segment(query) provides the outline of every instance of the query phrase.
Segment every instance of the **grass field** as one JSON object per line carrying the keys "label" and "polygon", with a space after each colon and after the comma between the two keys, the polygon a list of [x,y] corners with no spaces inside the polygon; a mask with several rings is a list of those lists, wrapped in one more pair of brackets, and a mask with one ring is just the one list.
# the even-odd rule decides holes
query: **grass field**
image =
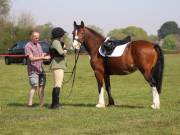
{"label": "grass field", "polygon": [[[111,78],[112,92],[116,106],[112,107],[107,107],[103,109],[97,109],[95,106],[98,100],[98,95],[96,81],[92,70],[89,64],[88,56],[80,56],[77,69],[77,75],[74,88],[72,94],[68,97],[70,90],[71,83],[65,85],[61,94],[62,108],[57,110],[52,110],[48,108],[51,102],[52,77],[48,70],[48,66],[46,66],[47,76],[47,83],[45,97],[46,106],[41,109],[38,105],[39,101],[36,93],[34,100],[35,108],[26,108],[27,100],[27,96],[29,89],[28,79],[26,71],[26,66],[13,64],[8,66],[4,64],[4,60],[0,58],[0,135],[81,135],[79,134],[86,135],[140,135],[180,135],[180,55],[167,55],[165,58],[165,67],[164,78],[161,97],[161,110],[152,110],[150,106],[152,102],[152,95],[149,87],[140,73],[136,72],[127,76],[112,76]],[[70,71],[73,64],[73,57],[69,56],[67,59],[68,63],[68,67],[67,71]],[[65,76],[65,80],[71,75],[67,73]],[[107,103],[107,94],[105,98]]]}

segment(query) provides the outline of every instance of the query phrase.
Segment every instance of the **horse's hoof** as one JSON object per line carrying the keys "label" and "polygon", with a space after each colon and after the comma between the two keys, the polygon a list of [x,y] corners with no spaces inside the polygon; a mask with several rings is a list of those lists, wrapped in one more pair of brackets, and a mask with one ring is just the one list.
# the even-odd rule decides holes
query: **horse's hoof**
{"label": "horse's hoof", "polygon": [[160,109],[160,106],[153,104],[151,106],[152,109]]}
{"label": "horse's hoof", "polygon": [[97,104],[96,107],[99,108],[105,108],[105,104]]}

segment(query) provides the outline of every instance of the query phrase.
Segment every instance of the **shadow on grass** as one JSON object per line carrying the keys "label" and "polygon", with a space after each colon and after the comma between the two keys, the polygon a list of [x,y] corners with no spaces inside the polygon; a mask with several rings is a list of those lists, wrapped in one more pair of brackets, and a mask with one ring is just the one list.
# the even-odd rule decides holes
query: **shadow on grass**
{"label": "shadow on grass", "polygon": [[[75,107],[85,107],[96,108],[96,104],[85,104],[81,103],[83,104],[78,104],[66,103],[62,103],[62,108],[63,106],[66,107],[64,106]],[[146,108],[144,106],[130,105],[115,105],[111,106],[106,106],[106,108],[111,108],[111,107],[115,108],[113,107],[117,108],[115,107],[120,108],[128,108],[132,109],[136,108],[137,109],[141,109]],[[7,106],[14,107],[28,107],[27,104],[23,103],[8,103]],[[35,103],[32,107],[39,107],[39,104]],[[50,104],[45,104],[44,107],[49,108],[50,108]]]}
{"label": "shadow on grass", "polygon": [[136,108],[137,109],[144,109],[146,107],[142,106],[132,105],[115,105],[114,107],[124,108],[128,108],[132,109]]}
{"label": "shadow on grass", "polygon": [[[118,107],[116,108],[130,108],[134,109],[134,108],[138,109],[142,109],[146,107],[142,106],[132,105],[115,105],[111,106],[107,105],[106,108],[116,107],[114,108]],[[68,103],[65,103],[61,105],[63,106],[67,106],[80,107],[89,107],[96,108],[96,104],[73,104],[69,103],[68,105]]]}
{"label": "shadow on grass", "polygon": [[10,106],[15,107],[27,107],[27,104],[21,103],[8,103],[7,106],[9,106],[12,107]]}
{"label": "shadow on grass", "polygon": [[[27,104],[23,103],[8,103],[7,106],[14,107],[28,107]],[[33,104],[32,108],[33,107],[39,107],[39,105],[40,104],[37,103]],[[46,104],[43,106],[47,107],[50,105]]]}
{"label": "shadow on grass", "polygon": [[[62,105],[62,107],[65,106],[78,107],[95,107],[95,104],[76,104],[66,103],[62,103],[61,107]],[[27,104],[23,103],[8,103],[7,106],[12,107],[28,107]],[[36,103],[34,104],[33,104],[32,108],[35,107],[39,107],[39,105],[40,104]],[[44,107],[49,108],[50,108],[51,104],[44,104]]]}
{"label": "shadow on grass", "polygon": [[62,106],[66,106],[79,107],[95,107],[97,105],[93,104],[75,104],[67,103],[63,103]]}

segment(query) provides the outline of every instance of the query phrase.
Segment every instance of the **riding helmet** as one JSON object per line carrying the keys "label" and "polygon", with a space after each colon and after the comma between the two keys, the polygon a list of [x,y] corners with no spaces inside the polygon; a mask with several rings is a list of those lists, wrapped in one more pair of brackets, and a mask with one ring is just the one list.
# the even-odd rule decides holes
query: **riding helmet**
{"label": "riding helmet", "polygon": [[52,35],[52,39],[57,38],[59,38],[63,36],[66,32],[60,27],[57,27],[53,28],[53,29],[51,33]]}

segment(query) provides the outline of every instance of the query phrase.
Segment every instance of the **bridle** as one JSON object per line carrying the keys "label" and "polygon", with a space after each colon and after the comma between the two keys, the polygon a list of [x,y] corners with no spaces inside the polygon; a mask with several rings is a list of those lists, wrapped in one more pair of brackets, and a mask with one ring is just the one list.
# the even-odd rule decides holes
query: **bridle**
{"label": "bridle", "polygon": [[85,38],[85,34],[86,36],[85,31],[83,27],[83,36],[81,37],[81,41],[77,35],[77,27],[76,29],[73,33],[74,37],[73,35],[73,43],[75,43],[77,47],[78,44],[80,49],[80,46],[84,44]]}

